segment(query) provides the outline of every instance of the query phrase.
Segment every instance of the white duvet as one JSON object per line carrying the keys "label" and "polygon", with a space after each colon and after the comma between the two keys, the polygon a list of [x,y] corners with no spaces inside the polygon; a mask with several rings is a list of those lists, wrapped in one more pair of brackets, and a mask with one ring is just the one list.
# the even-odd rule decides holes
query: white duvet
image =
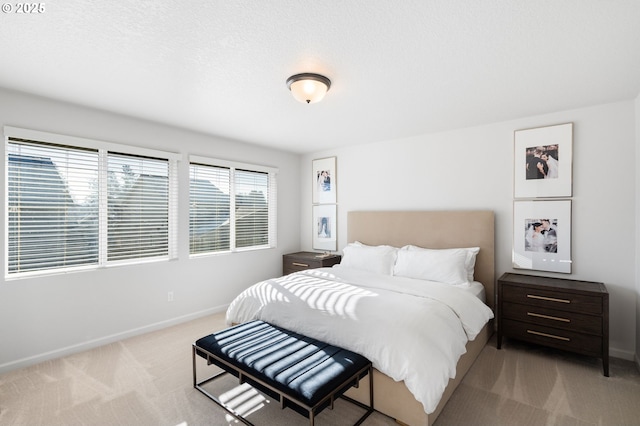
{"label": "white duvet", "polygon": [[492,311],[474,295],[450,285],[413,279],[372,274],[339,266],[309,270],[257,283],[240,294],[229,306],[226,318],[228,325],[258,319],[361,354],[371,360],[375,368],[397,381],[404,381],[407,387],[423,405],[427,414],[434,411],[450,378],[455,378],[457,361],[464,352],[467,341],[474,339],[483,327],[493,316]]}

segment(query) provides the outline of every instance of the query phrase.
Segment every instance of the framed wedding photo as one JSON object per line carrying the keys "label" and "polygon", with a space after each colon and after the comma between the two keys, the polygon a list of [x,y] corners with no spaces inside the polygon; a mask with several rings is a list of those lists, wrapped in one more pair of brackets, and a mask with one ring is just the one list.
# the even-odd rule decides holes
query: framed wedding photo
{"label": "framed wedding photo", "polygon": [[566,123],[550,126],[514,131],[514,198],[539,198],[572,197],[572,149],[573,123]]}
{"label": "framed wedding photo", "polygon": [[312,246],[314,250],[331,251],[337,251],[337,207],[334,203],[333,205],[313,205],[313,244]]}
{"label": "framed wedding photo", "polygon": [[313,204],[335,204],[337,201],[337,196],[336,161],[336,157],[328,157],[330,158],[317,159],[312,161],[312,172],[313,186],[312,191],[313,197]]}
{"label": "framed wedding photo", "polygon": [[572,262],[571,257],[571,200],[561,200],[539,201],[529,200],[531,201],[514,201],[513,246],[513,268],[564,273],[571,273]]}

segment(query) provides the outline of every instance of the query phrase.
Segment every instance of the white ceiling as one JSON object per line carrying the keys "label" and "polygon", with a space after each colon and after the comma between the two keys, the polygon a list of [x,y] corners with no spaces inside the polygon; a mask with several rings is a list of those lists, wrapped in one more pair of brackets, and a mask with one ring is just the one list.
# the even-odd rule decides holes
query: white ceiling
{"label": "white ceiling", "polygon": [[[44,2],[45,12],[40,14],[0,13],[0,86],[225,137],[302,153],[351,144],[393,139],[634,98],[640,93],[640,0],[314,0],[136,0],[116,1],[57,0]],[[332,80],[332,86],[322,103],[307,105],[295,101],[284,84],[288,76],[302,72],[322,73]]]}

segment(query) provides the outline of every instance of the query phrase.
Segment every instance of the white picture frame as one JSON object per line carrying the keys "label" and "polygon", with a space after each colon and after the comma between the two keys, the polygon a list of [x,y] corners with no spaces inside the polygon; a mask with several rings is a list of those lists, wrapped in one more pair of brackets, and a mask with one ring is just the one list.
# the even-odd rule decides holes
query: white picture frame
{"label": "white picture frame", "polygon": [[337,187],[336,164],[336,157],[327,157],[329,158],[316,159],[312,161],[312,179],[313,183],[312,192],[312,200],[313,204],[333,204],[337,203]]}
{"label": "white picture frame", "polygon": [[322,205],[314,205],[312,209],[313,213],[312,227],[313,242],[312,246],[314,250],[329,251],[337,251],[337,206],[334,204],[324,204]]}
{"label": "white picture frame", "polygon": [[513,253],[512,262],[514,268],[564,273],[571,273],[572,262],[571,257],[571,200],[552,200],[544,201],[530,200],[528,201],[514,201],[513,216]]}
{"label": "white picture frame", "polygon": [[573,122],[530,129],[518,130],[514,132],[514,198],[518,199],[529,198],[541,198],[572,197],[572,152]]}

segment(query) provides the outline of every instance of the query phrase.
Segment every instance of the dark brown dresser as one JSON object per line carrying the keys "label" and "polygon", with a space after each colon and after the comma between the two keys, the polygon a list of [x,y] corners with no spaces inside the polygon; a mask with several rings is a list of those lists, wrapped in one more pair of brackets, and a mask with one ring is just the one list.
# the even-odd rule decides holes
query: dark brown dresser
{"label": "dark brown dresser", "polygon": [[287,275],[294,272],[310,269],[325,267],[329,267],[340,262],[342,256],[335,254],[323,255],[322,253],[312,252],[297,252],[283,255],[283,274]]}
{"label": "dark brown dresser", "polygon": [[609,377],[609,295],[603,283],[534,276],[510,273],[506,273],[498,279],[498,317],[497,348],[500,349],[503,337],[513,338],[585,355],[602,358],[604,375]]}

